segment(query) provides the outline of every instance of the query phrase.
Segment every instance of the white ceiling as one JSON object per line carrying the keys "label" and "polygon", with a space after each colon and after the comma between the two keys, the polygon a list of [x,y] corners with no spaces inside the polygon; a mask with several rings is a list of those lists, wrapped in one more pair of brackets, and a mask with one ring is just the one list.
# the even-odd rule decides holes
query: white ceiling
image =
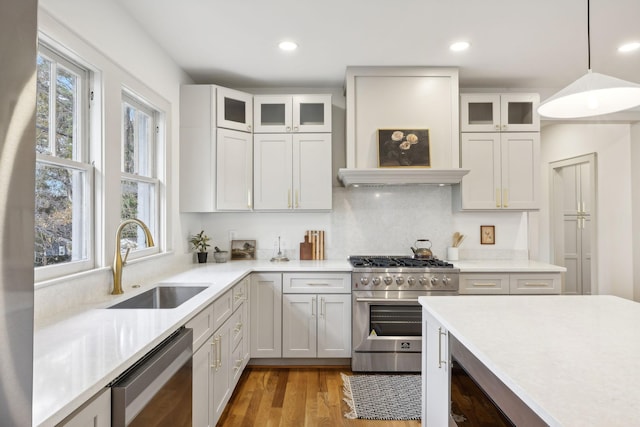
{"label": "white ceiling", "polygon": [[[342,87],[347,65],[404,65],[455,66],[460,68],[460,86],[468,88],[561,88],[584,74],[587,68],[587,37],[586,0],[225,0],[117,0],[197,83],[214,83],[235,87]],[[591,58],[593,71],[640,83],[640,51],[624,55],[617,52],[617,47],[624,42],[640,40],[640,0],[591,0]],[[449,43],[464,38],[472,43],[471,49],[463,53],[449,52]],[[283,39],[294,39],[300,46],[294,53],[280,52],[276,45]]]}

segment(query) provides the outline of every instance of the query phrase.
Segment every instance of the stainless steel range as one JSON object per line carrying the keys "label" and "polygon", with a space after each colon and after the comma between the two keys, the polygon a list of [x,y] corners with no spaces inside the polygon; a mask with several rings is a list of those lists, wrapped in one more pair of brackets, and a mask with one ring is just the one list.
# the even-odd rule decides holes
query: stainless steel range
{"label": "stainless steel range", "polygon": [[434,295],[457,295],[459,287],[459,270],[449,263],[436,259],[423,259],[398,256],[350,256],[349,260],[353,267],[352,278],[352,370],[371,372],[417,372],[421,371],[422,311],[417,300],[419,296]]}

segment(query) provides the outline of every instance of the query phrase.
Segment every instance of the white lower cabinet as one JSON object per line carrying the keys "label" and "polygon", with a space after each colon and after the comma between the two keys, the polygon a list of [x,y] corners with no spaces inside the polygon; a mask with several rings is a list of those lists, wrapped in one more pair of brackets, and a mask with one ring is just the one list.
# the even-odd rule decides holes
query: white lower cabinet
{"label": "white lower cabinet", "polygon": [[[249,311],[247,306],[249,278],[246,277],[188,322],[185,326],[194,329],[193,382],[193,427],[215,426],[226,405],[241,374],[249,359],[249,352],[246,343],[248,336],[248,321]],[[206,334],[206,340],[201,339]]]}
{"label": "white lower cabinet", "polygon": [[561,273],[461,273],[459,278],[460,280],[459,294],[481,295],[483,294],[500,295],[518,294],[520,295],[543,294],[560,294],[561,290]]}
{"label": "white lower cabinet", "polygon": [[58,427],[84,427],[88,426],[97,427],[111,427],[111,388],[106,388],[95,396],[79,408],[67,418],[58,424]]}
{"label": "white lower cabinet", "polygon": [[283,357],[351,357],[351,336],[350,332],[351,312],[351,300],[350,295],[333,294],[284,294],[283,299]]}
{"label": "white lower cabinet", "polygon": [[253,273],[251,277],[250,294],[250,313],[251,331],[250,335],[251,345],[251,358],[278,358],[282,356],[282,273]]}

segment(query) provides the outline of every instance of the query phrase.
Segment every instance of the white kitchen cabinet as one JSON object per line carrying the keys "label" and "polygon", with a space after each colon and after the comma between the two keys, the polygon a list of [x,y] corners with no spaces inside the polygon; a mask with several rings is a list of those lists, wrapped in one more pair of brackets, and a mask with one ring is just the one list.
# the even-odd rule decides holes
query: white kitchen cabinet
{"label": "white kitchen cabinet", "polygon": [[235,130],[245,132],[251,132],[253,119],[253,95],[251,94],[227,88],[218,87],[217,94],[217,127]]}
{"label": "white kitchen cabinet", "polygon": [[508,273],[488,272],[486,273],[461,273],[459,278],[460,282],[459,293],[463,295],[524,295],[547,294],[560,294],[561,288],[561,273],[555,273],[532,272],[514,273]]}
{"label": "white kitchen cabinet", "polygon": [[331,95],[318,94],[314,95],[254,95],[254,133],[260,133],[331,133]]}
{"label": "white kitchen cabinet", "polygon": [[97,427],[111,427],[111,388],[105,388],[57,425],[60,427],[84,427],[88,426]]}
{"label": "white kitchen cabinet", "polygon": [[350,332],[351,314],[351,300],[350,295],[342,294],[283,294],[283,357],[316,358],[351,357],[351,336]]}
{"label": "white kitchen cabinet", "polygon": [[512,133],[461,133],[461,167],[471,171],[462,179],[461,188],[462,210],[530,210],[539,208],[539,172],[540,138],[538,132]]}
{"label": "white kitchen cabinet", "polygon": [[251,277],[250,292],[250,340],[251,358],[278,358],[282,356],[282,275],[278,273],[253,273]]}
{"label": "white kitchen cabinet", "polygon": [[432,316],[423,308],[422,349],[423,358],[422,363],[422,426],[448,426],[450,417],[451,363],[448,331]]}
{"label": "white kitchen cabinet", "polygon": [[180,89],[180,208],[181,212],[214,212],[216,208],[216,105],[215,99],[216,86],[210,85],[183,85]]}
{"label": "white kitchen cabinet", "polygon": [[253,166],[252,159],[253,154],[251,134],[245,128],[238,131],[238,126],[221,126],[220,119],[226,115],[235,116],[229,112],[221,112],[220,105],[231,104],[229,94],[238,92],[212,85],[183,85],[181,89],[180,114],[180,206],[181,212],[215,212],[219,210],[250,210],[252,205]]}
{"label": "white kitchen cabinet", "polygon": [[[217,190],[216,201],[217,210],[247,211],[252,209],[253,163],[253,147],[251,134],[232,130],[218,128],[217,133],[217,163],[216,186]],[[189,190],[197,193],[196,189]]]}
{"label": "white kitchen cabinet", "polygon": [[313,357],[326,358],[351,356],[351,312],[350,275],[343,273],[284,273],[283,278],[283,328],[282,337],[283,357]]}
{"label": "white kitchen cabinet", "polygon": [[461,112],[460,116],[462,132],[538,132],[540,120],[536,110],[539,104],[539,95],[534,93],[506,93],[502,94],[490,93],[479,93],[475,94],[460,94],[460,100]]}
{"label": "white kitchen cabinet", "polygon": [[331,134],[254,134],[254,210],[329,210],[332,206]]}
{"label": "white kitchen cabinet", "polygon": [[193,426],[202,427],[215,425],[223,411],[240,376],[249,359],[248,346],[242,344],[247,336],[247,329],[249,313],[247,303],[248,277],[239,282],[230,290],[226,292],[205,309],[192,318],[185,326],[192,329],[194,334],[193,377]]}

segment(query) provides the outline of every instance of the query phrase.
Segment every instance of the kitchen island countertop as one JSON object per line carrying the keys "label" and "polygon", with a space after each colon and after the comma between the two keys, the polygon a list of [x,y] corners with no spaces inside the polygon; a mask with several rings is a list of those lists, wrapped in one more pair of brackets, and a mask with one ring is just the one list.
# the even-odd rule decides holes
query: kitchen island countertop
{"label": "kitchen island countertop", "polygon": [[420,297],[419,301],[431,315],[505,385],[550,426],[624,426],[637,425],[640,418],[640,366],[638,359],[640,345],[640,303],[612,296],[469,296],[463,297]]}

